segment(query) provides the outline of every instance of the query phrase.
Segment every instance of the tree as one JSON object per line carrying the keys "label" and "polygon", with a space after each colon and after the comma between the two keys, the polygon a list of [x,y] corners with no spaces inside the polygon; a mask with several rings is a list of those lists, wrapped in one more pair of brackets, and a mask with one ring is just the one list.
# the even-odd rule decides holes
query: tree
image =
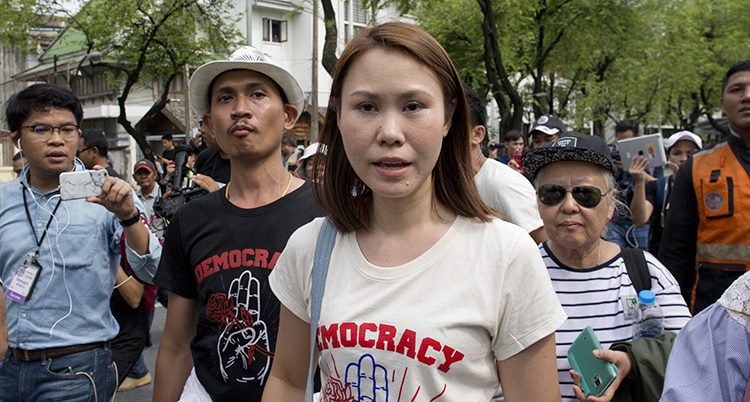
{"label": "tree", "polygon": [[213,0],[208,2],[199,0],[145,0],[133,1],[107,0],[93,0],[81,6],[79,11],[71,14],[68,3],[56,0],[51,9],[68,15],[71,21],[69,29],[76,29],[83,33],[85,40],[85,52],[88,56],[94,52],[101,53],[101,61],[95,64],[108,69],[110,80],[119,88],[117,99],[119,110],[118,122],[135,140],[146,157],[152,159],[154,154],[146,138],[145,125],[133,124],[128,117],[126,106],[132,90],[139,85],[149,85],[155,81],[163,82],[160,95],[141,120],[146,121],[161,111],[169,101],[169,90],[177,76],[184,73],[186,66],[200,65],[215,54],[225,53],[239,38],[231,17],[232,6],[229,0]]}
{"label": "tree", "polygon": [[2,15],[2,23],[0,26],[0,45],[7,45],[14,46],[24,51],[28,51],[31,43],[28,39],[28,28],[44,21],[42,5],[36,3],[36,0],[0,0],[0,15]]}

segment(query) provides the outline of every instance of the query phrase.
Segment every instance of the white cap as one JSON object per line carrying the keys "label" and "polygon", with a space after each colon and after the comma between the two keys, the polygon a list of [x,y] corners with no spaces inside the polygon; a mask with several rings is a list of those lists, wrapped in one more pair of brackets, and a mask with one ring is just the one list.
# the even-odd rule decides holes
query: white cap
{"label": "white cap", "polygon": [[209,109],[208,95],[209,86],[220,74],[232,70],[248,70],[258,72],[267,76],[277,84],[284,93],[288,102],[296,107],[299,115],[303,112],[304,96],[301,87],[295,78],[286,70],[272,63],[267,56],[254,47],[250,46],[242,46],[233,52],[227,60],[213,61],[200,66],[190,79],[190,95],[193,106],[200,115],[207,113]]}
{"label": "white cap", "polygon": [[318,153],[319,146],[320,147],[320,151],[323,155],[327,153],[326,146],[317,142],[308,146],[304,151],[302,157],[300,157],[298,161],[300,162]]}
{"label": "white cap", "polygon": [[697,149],[702,149],[702,139],[697,135],[689,131],[680,131],[670,136],[667,141],[665,146],[668,151],[674,145],[681,140],[686,140],[691,142],[695,144],[699,148]]}

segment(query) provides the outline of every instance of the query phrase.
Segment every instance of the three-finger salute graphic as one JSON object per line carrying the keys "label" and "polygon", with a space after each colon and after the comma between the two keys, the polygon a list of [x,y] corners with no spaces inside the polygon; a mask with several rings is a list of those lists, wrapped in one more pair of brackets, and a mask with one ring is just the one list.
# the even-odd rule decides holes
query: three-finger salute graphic
{"label": "three-finger salute graphic", "polygon": [[241,383],[257,380],[262,384],[265,380],[270,368],[270,364],[273,354],[270,350],[269,336],[265,322],[260,319],[261,303],[259,280],[253,277],[250,271],[245,271],[237,278],[232,281],[227,296],[220,293],[213,294],[207,304],[206,316],[210,320],[224,326],[223,330],[218,340],[217,349],[221,374],[225,381],[233,380]]}

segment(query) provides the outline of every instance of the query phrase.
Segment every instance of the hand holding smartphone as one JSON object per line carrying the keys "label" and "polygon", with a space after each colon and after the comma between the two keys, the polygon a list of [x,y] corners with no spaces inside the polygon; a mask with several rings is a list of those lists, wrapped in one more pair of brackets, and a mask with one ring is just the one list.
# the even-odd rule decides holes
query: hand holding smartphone
{"label": "hand holding smartphone", "polygon": [[61,200],[83,199],[83,198],[99,196],[102,191],[102,187],[107,177],[107,172],[104,168],[100,170],[87,170],[61,173],[59,178],[60,184],[60,192]]}
{"label": "hand holding smartphone", "polygon": [[598,359],[593,355],[593,351],[597,349],[602,349],[601,345],[592,328],[588,325],[575,340],[568,351],[567,356],[572,368],[581,375],[581,388],[586,397],[593,395],[593,396],[601,396],[617,377],[618,370],[616,365],[612,363]]}

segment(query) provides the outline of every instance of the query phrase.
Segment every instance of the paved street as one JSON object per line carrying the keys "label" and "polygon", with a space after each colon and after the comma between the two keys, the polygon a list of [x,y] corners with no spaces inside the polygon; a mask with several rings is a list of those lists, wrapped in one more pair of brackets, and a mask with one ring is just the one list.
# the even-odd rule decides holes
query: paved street
{"label": "paved street", "polygon": [[[153,324],[151,330],[152,346],[145,349],[144,354],[145,361],[152,376],[154,375],[154,368],[156,356],[165,323],[166,309],[157,302]],[[114,401],[123,402],[147,402],[152,400],[153,381],[151,384],[122,393],[117,393]]]}

